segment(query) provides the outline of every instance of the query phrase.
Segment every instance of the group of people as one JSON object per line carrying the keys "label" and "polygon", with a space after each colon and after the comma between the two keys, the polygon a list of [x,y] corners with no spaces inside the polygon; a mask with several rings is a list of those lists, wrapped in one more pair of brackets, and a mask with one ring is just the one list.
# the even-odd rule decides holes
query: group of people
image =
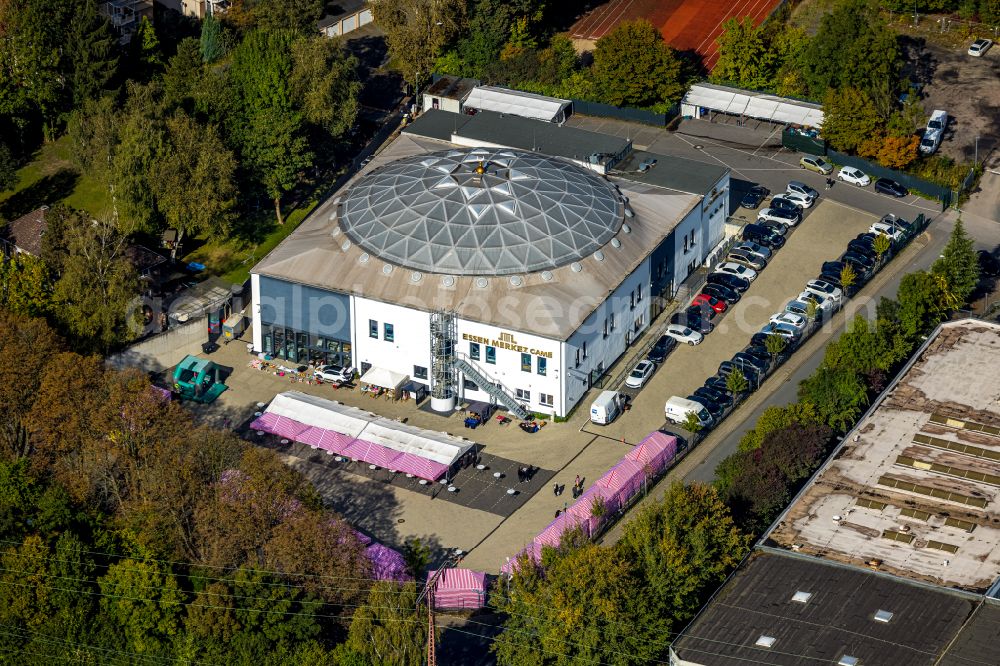
{"label": "group of people", "polygon": [[520,467],[518,470],[518,481],[522,483],[530,480],[538,468],[530,465],[525,467]]}

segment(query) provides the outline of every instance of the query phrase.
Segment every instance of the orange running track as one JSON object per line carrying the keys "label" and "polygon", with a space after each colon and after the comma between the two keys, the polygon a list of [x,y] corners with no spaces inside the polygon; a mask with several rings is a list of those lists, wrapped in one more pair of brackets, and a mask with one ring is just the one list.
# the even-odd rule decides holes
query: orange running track
{"label": "orange running track", "polygon": [[597,40],[615,28],[621,22],[645,18],[659,28],[666,42],[679,51],[693,51],[701,57],[707,70],[711,70],[718,58],[716,39],[723,33],[722,24],[731,17],[740,18],[750,16],[758,26],[782,0],[611,0],[581,17],[570,29],[571,36],[576,39]]}

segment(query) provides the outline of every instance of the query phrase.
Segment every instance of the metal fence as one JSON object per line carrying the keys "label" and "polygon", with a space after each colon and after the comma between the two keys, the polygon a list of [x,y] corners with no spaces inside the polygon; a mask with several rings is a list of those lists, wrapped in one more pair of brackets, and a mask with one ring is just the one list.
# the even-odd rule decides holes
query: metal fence
{"label": "metal fence", "polygon": [[591,116],[616,118],[623,120],[663,127],[679,114],[679,105],[674,104],[667,113],[659,113],[648,110],[625,107],[618,107],[611,105],[584,100],[572,99],[574,113]]}
{"label": "metal fence", "polygon": [[943,208],[949,207],[953,199],[953,193],[949,187],[940,185],[901,171],[887,168],[862,158],[841,153],[831,149],[827,149],[827,157],[836,164],[849,166],[861,169],[867,174],[875,178],[882,177],[888,178],[898,182],[908,188],[940,200]]}

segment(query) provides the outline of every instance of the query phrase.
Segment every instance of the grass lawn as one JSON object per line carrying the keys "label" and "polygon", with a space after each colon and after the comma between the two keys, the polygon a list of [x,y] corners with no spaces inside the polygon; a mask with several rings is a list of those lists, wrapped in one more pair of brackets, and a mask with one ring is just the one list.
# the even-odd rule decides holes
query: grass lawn
{"label": "grass lawn", "polygon": [[35,154],[33,160],[19,170],[16,189],[11,192],[0,193],[0,218],[8,220],[15,219],[41,206],[62,203],[84,211],[95,217],[105,214],[110,208],[110,193],[96,180],[79,172],[70,160],[70,146],[68,137],[64,136],[57,140],[43,145]]}

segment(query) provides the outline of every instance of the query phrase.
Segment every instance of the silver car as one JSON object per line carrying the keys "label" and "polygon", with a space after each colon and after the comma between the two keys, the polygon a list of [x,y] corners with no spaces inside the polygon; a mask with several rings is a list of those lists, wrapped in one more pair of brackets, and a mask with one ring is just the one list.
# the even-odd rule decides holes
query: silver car
{"label": "silver car", "polygon": [[745,241],[736,245],[734,249],[739,249],[748,251],[760,257],[766,261],[770,259],[772,255],[772,250],[762,245],[749,241]]}
{"label": "silver car", "polygon": [[767,262],[762,258],[748,251],[739,249],[734,249],[726,256],[726,261],[738,263],[749,267],[758,271],[763,270],[766,266]]}

